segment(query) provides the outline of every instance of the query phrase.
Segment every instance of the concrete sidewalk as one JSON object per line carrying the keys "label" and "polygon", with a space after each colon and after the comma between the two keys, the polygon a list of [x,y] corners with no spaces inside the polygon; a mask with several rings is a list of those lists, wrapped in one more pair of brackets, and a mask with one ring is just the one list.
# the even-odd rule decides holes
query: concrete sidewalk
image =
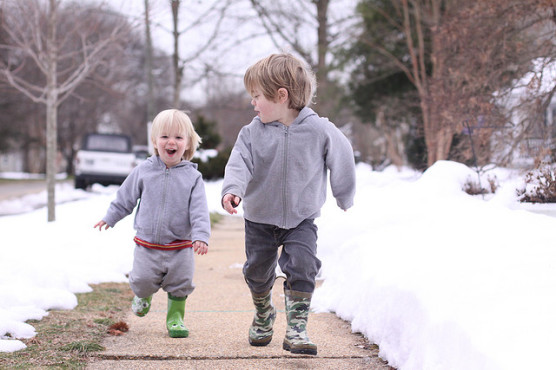
{"label": "concrete sidewalk", "polygon": [[248,329],[253,317],[254,309],[249,291],[244,281],[241,268],[245,259],[243,218],[227,216],[213,228],[209,253],[203,256],[196,256],[196,269],[194,277],[197,289],[186,301],[185,323],[191,333],[188,338],[176,339],[168,337],[165,325],[167,297],[165,292],[161,291],[154,296],[151,310],[147,316],[140,318],[129,312],[126,321],[130,328],[126,334],[107,338],[103,344],[107,348],[88,363],[90,369],[164,369],[183,368],[206,369],[244,369],[269,368],[292,369],[392,369],[378,358],[376,346],[369,346],[363,337],[350,331],[350,324],[329,313],[309,314],[308,332],[312,341],[318,345],[318,356],[293,355],[281,348],[286,329],[282,279],[277,279],[273,292],[273,301],[278,311],[272,343],[265,347],[253,347],[248,344]]}

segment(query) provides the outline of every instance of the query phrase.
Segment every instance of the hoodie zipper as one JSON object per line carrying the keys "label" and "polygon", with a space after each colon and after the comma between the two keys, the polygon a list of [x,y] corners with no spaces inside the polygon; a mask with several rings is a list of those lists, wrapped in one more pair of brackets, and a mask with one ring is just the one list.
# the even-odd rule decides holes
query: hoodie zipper
{"label": "hoodie zipper", "polygon": [[287,157],[288,159],[289,130],[289,126],[284,126],[284,145],[283,168],[283,184],[282,188],[283,206],[283,215],[282,228],[286,228],[287,216],[287,174],[288,164]]}
{"label": "hoodie zipper", "polygon": [[161,207],[156,228],[156,232],[155,237],[156,243],[160,243],[160,238],[161,224],[163,223],[165,214],[166,204],[167,189],[168,185],[169,171],[171,171],[167,168],[165,168],[162,197],[161,203]]}

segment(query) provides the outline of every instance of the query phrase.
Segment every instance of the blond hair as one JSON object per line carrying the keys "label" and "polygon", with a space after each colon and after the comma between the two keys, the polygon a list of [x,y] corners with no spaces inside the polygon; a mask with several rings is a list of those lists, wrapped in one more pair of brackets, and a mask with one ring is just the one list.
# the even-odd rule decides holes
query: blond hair
{"label": "blond hair", "polygon": [[259,61],[248,68],[244,76],[244,84],[248,93],[252,94],[255,89],[259,88],[265,97],[272,101],[276,101],[278,89],[283,88],[287,90],[289,98],[289,108],[292,109],[300,110],[311,103],[316,85],[315,76],[306,63],[288,53],[273,54]]}
{"label": "blond hair", "polygon": [[[151,131],[151,141],[155,144],[158,137],[163,133],[171,133],[175,132],[189,140],[188,148],[184,153],[183,158],[189,160],[193,157],[196,150],[202,141],[200,137],[195,131],[194,127],[189,117],[185,112],[175,109],[169,109],[160,112],[153,120]],[[159,155],[158,151],[155,146],[155,155]]]}

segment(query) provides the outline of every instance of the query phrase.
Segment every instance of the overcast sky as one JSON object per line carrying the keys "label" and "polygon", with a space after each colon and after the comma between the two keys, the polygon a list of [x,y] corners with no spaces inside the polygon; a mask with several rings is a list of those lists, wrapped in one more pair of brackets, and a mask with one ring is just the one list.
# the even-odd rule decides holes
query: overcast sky
{"label": "overcast sky", "polygon": [[[221,33],[216,44],[199,55],[198,51],[204,47],[214,30],[215,24],[218,18],[216,14],[205,18],[205,23],[189,29],[190,24],[201,17],[215,3],[225,3],[221,0],[211,1],[190,0],[182,2],[180,8],[179,31],[188,30],[180,36],[180,58],[187,61],[184,73],[184,93],[183,98],[190,100],[192,93],[198,99],[203,99],[207,85],[206,81],[192,88],[186,85],[203,73],[207,65],[221,73],[225,74],[229,80],[224,87],[222,81],[214,81],[219,87],[237,90],[243,89],[242,79],[245,69],[259,59],[278,50],[269,38],[257,24],[256,16],[248,1],[242,0],[235,0],[232,6],[227,10],[226,15],[220,26]],[[170,55],[173,53],[172,21],[170,0],[150,0],[151,9],[150,14],[154,46]],[[119,12],[135,17],[142,23],[144,15],[144,0],[103,0]],[[242,17],[247,20],[238,21],[237,17]]]}
{"label": "overcast sky", "polygon": [[[209,17],[201,17],[214,4],[223,4],[225,0],[188,0],[181,3],[180,10],[179,28],[182,32],[193,22],[200,18],[206,20],[203,24],[190,29],[180,36],[180,57],[187,62],[184,75],[184,94],[183,98],[195,97],[202,100],[208,87],[206,81],[191,88],[186,85],[202,74],[207,65],[228,77],[228,82],[212,81],[220,89],[231,89],[235,91],[243,89],[243,74],[247,67],[264,57],[274,52],[292,50],[285,42],[277,47],[265,32],[248,0],[233,0],[221,24],[221,33],[216,44],[198,56],[198,51],[202,49],[213,32],[218,16],[214,13]],[[173,53],[172,24],[170,0],[150,0],[150,16],[152,24],[152,33],[155,46],[169,54]],[[144,0],[93,0],[105,2],[119,12],[135,17],[142,25],[144,14]],[[351,12],[355,7],[357,0],[332,0],[329,9],[329,15],[334,19]],[[305,44],[309,47],[316,44],[317,35],[315,25],[307,23],[307,29],[302,32],[307,39]],[[299,1],[292,1],[292,8],[301,10]],[[314,6],[310,5],[308,9],[313,10]],[[292,27],[286,23],[283,27]]]}

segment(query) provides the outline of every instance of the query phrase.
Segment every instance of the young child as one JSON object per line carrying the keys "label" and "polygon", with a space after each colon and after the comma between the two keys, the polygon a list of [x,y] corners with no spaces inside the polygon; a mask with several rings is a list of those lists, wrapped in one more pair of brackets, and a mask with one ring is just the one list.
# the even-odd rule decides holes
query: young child
{"label": "young child", "polygon": [[[317,257],[317,228],[313,220],[319,216],[326,197],[328,169],[332,192],[340,208],[346,210],[352,206],[355,190],[355,168],[353,151],[346,137],[327,118],[321,118],[308,107],[313,95],[314,75],[301,61],[289,54],[273,54],[248,68],[244,77],[245,88],[252,96],[251,102],[257,115],[250,124],[241,129],[226,167],[222,193],[222,207],[230,214],[236,213],[235,207],[243,200],[246,258],[243,270],[256,310],[249,332],[249,343],[254,346],[264,346],[271,342],[276,311],[272,303],[271,291],[276,277],[275,270],[277,261],[286,276],[284,287],[287,322],[287,329],[282,348],[292,353],[317,355],[317,346],[308,339],[306,328],[312,294],[315,288],[315,278],[322,264]],[[283,249],[278,258],[278,249],[281,245]]]}
{"label": "young child", "polygon": [[167,329],[170,337],[179,338],[187,337],[189,332],[184,323],[185,299],[193,292],[194,252],[203,255],[207,253],[210,234],[210,220],[202,175],[197,169],[197,165],[189,161],[202,140],[194,130],[190,119],[184,112],[174,109],[161,111],[154,119],[150,138],[154,146],[155,154],[135,168],[126,179],[118,191],[116,199],[112,202],[105,216],[94,227],[99,229],[113,227],[119,221],[131,213],[137,205],[134,226],[136,230],[133,267],[129,277],[130,286],[135,294],[132,303],[132,311],[139,316],[145,316],[149,311],[153,294],[161,288],[168,293]]}

